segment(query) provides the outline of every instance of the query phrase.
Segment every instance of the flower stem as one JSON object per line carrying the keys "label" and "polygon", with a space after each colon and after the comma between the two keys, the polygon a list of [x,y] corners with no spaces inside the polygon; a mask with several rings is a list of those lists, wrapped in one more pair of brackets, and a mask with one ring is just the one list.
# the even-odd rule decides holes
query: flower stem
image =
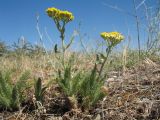
{"label": "flower stem", "polygon": [[97,80],[99,80],[102,74],[103,70],[105,64],[108,59],[109,54],[111,51],[112,46],[109,46],[107,51],[107,55],[104,60],[101,66]]}
{"label": "flower stem", "polygon": [[65,27],[66,23],[64,22],[63,21],[63,25],[60,30],[59,30],[61,34],[60,39],[61,37],[62,49],[62,63],[64,68],[65,66],[65,60],[64,62],[66,48],[65,47],[64,39],[65,37],[64,32],[65,34]]}

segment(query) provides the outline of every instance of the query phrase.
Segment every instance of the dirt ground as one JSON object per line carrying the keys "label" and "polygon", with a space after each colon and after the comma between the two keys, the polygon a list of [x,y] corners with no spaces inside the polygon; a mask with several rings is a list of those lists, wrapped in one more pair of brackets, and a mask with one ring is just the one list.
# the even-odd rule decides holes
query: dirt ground
{"label": "dirt ground", "polygon": [[[136,66],[133,67],[129,69],[125,68],[125,71],[110,71],[108,74],[108,78],[105,83],[105,84],[108,89],[108,95],[103,99],[104,100],[99,102],[93,111],[87,112],[76,109],[73,109],[65,113],[61,116],[58,116],[52,113],[45,113],[45,110],[41,104],[38,110],[31,113],[29,113],[23,112],[23,108],[19,111],[10,113],[8,112],[3,111],[0,115],[0,120],[6,119],[7,120],[63,120],[117,120],[160,120],[160,61],[156,62],[152,61],[149,59],[145,59],[145,60]],[[67,106],[67,102],[62,98],[64,100],[60,100],[60,96],[57,100],[53,99],[49,100],[53,103],[66,104],[61,106]],[[58,100],[61,102],[57,102]],[[51,108],[54,109],[54,107]]]}

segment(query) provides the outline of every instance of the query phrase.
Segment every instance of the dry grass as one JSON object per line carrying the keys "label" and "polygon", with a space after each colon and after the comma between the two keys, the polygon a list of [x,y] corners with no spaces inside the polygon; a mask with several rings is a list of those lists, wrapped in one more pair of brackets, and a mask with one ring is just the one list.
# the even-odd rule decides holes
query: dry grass
{"label": "dry grass", "polygon": [[[67,104],[67,100],[63,99],[63,94],[58,89],[56,82],[53,83],[47,90],[45,94],[45,102],[43,106],[40,105],[36,110],[25,112],[24,110],[26,106],[22,107],[19,111],[13,112],[1,111],[0,115],[9,120],[20,119],[50,119],[54,120],[65,119],[63,120],[72,119],[86,119],[84,120],[92,119],[111,120],[109,119],[118,120],[130,120],[134,119],[141,120],[145,120],[160,119],[160,93],[159,95],[160,87],[160,63],[156,57],[152,60],[148,58],[145,59],[140,62],[129,67],[126,66],[127,59],[125,50],[122,55],[120,55],[119,59],[124,58],[124,62],[120,63],[114,60],[115,64],[121,64],[121,69],[113,68],[109,64],[105,66],[110,68],[104,71],[109,73],[105,84],[108,89],[108,94],[103,101],[99,102],[93,111],[82,111],[78,109],[73,109],[67,112],[62,116],[56,116],[53,111],[58,108],[53,107],[57,103],[63,107],[63,104]],[[45,85],[46,80],[47,81],[52,79],[54,81],[56,74],[57,76],[58,69],[63,69],[59,61],[58,55],[54,54],[50,55],[35,56],[31,58],[26,56],[14,57],[1,57],[1,62],[0,71],[9,70],[13,72],[12,79],[16,81],[16,80],[20,74],[27,70],[31,73],[30,81],[33,82],[34,78],[41,77]],[[81,70],[85,71],[90,70],[93,66],[95,61],[95,57],[93,54],[92,59],[86,55],[77,53],[75,59],[74,68],[73,66],[75,72]],[[34,96],[31,88],[29,92],[29,98],[34,104]],[[66,62],[69,57],[72,53],[66,53]],[[29,103],[25,104],[29,106]],[[49,111],[46,114],[46,110]],[[113,58],[109,60],[113,60]]]}

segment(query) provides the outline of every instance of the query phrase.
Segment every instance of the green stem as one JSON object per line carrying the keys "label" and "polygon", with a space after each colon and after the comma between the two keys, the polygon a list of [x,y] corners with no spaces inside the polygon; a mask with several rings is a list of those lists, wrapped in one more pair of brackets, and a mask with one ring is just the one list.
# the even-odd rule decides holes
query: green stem
{"label": "green stem", "polygon": [[62,62],[64,69],[65,67],[65,60],[64,62],[66,48],[65,47],[64,39],[65,37],[64,32],[65,34],[65,27],[66,23],[64,22],[63,21],[63,25],[59,31],[60,31],[61,35],[60,37],[62,42]]}
{"label": "green stem", "polygon": [[65,26],[67,22],[63,21],[62,22],[62,27],[59,20],[57,19],[55,19],[53,18],[54,21],[58,30],[60,33],[61,42],[62,48],[62,62],[64,69],[65,67],[65,59],[64,61],[65,57],[65,53],[66,49],[64,40],[65,36]]}
{"label": "green stem", "polygon": [[102,74],[103,70],[105,64],[108,59],[109,53],[111,52],[111,48],[113,47],[109,46],[107,51],[107,55],[103,62],[101,66],[97,80],[99,80]]}
{"label": "green stem", "polygon": [[64,41],[63,39],[62,42],[62,62],[64,69],[65,67],[65,61],[64,63],[65,54]]}

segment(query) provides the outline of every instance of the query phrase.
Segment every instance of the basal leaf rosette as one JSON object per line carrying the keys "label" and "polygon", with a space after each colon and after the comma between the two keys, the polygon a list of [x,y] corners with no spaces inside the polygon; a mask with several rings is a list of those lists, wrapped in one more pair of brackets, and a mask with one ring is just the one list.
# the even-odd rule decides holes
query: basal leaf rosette
{"label": "basal leaf rosette", "polygon": [[115,46],[119,43],[124,39],[124,37],[121,33],[117,32],[103,32],[100,34],[102,38],[106,41],[107,41],[108,45],[113,47],[114,46]]}
{"label": "basal leaf rosette", "polygon": [[73,14],[71,12],[67,11],[63,11],[53,7],[52,8],[48,8],[46,11],[49,17],[50,17],[59,21],[61,21],[68,22],[73,20],[74,18]]}

